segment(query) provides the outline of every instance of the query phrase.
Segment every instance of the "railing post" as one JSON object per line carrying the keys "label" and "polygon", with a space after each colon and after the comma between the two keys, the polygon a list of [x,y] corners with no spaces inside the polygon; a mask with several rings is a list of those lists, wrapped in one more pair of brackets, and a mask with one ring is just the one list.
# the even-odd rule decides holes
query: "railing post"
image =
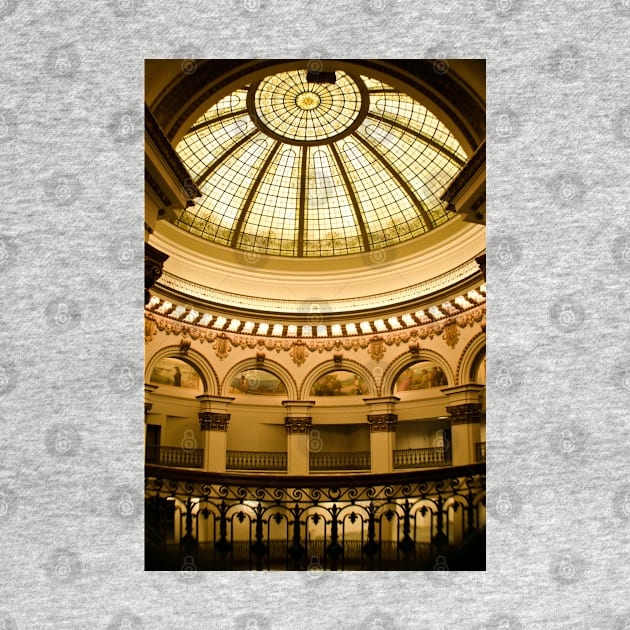
{"label": "railing post", "polygon": [[443,497],[439,494],[436,504],[437,509],[436,516],[436,531],[431,542],[436,545],[440,550],[448,541],[448,537],[444,531],[444,513],[443,509],[444,503]]}
{"label": "railing post", "polygon": [[189,495],[186,502],[185,529],[185,535],[181,539],[180,544],[188,548],[193,547],[197,545],[197,541],[193,535],[193,513],[192,515],[193,505],[192,500]]}
{"label": "railing post", "polygon": [[301,561],[305,553],[305,549],[301,544],[301,531],[300,518],[302,511],[298,503],[297,502],[291,512],[293,519],[293,534],[291,544],[288,551],[289,555],[293,562],[293,566],[294,570],[301,570]]}
{"label": "railing post", "polygon": [[375,520],[376,508],[373,502],[370,502],[368,509],[368,519],[367,542],[363,547],[363,551],[368,557],[368,569],[372,569],[374,565],[374,557],[381,547],[376,541],[375,534]]}
{"label": "railing post", "polygon": [[330,543],[326,550],[327,555],[331,558],[331,571],[337,571],[337,560],[340,555],[343,555],[343,547],[338,542],[338,521],[337,519],[340,509],[334,504],[331,510],[331,532]]}
{"label": "railing post", "polygon": [[260,503],[260,501],[254,511],[256,515],[255,526],[255,541],[252,545],[251,550],[256,559],[256,571],[262,571],[263,567],[263,558],[268,552],[268,547],[264,544],[263,537],[263,526],[264,522],[263,517],[264,509]]}
{"label": "railing post", "polygon": [[410,516],[411,506],[408,499],[405,499],[405,502],[402,507],[403,511],[403,535],[398,544],[399,548],[403,553],[405,557],[406,561],[413,550],[415,550],[415,543],[410,536]]}

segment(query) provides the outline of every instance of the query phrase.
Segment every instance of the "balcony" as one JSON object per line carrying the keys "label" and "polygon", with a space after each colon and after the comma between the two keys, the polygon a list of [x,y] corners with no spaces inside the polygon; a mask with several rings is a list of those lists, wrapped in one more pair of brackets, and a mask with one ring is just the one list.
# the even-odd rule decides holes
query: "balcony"
{"label": "balcony", "polygon": [[424,448],[400,450],[394,450],[393,456],[394,464],[394,469],[407,469],[430,468],[450,465],[450,455],[444,447],[434,447],[430,448]]}
{"label": "balcony", "polygon": [[168,467],[199,468],[203,468],[203,449],[188,449],[176,447],[164,446],[146,446],[146,462],[150,464],[155,464]]}
{"label": "balcony", "polygon": [[226,453],[226,469],[238,471],[273,471],[286,472],[287,468],[287,452],[265,452],[243,451],[236,451],[228,450]]}
{"label": "balcony", "polygon": [[310,453],[309,458],[309,468],[310,472],[340,471],[370,471],[370,451],[366,452],[328,452]]}
{"label": "balcony", "polygon": [[429,570],[446,567],[453,570],[485,570],[485,464],[475,464],[470,466],[379,475],[361,474],[353,477],[334,475],[282,477],[267,475],[216,474],[199,471],[168,469],[155,465],[146,465],[146,543],[145,558],[146,570],[183,570],[192,566],[198,570]]}

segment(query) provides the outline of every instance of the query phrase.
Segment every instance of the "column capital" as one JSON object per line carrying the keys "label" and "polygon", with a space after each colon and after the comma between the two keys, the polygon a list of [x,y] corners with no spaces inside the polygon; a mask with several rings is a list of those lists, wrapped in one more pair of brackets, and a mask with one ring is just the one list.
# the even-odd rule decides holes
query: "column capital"
{"label": "column capital", "polygon": [[481,413],[482,407],[481,403],[465,403],[448,407],[446,409],[450,416],[452,425],[465,424],[479,424],[481,420]]}
{"label": "column capital", "polygon": [[400,398],[395,396],[388,396],[384,397],[364,398],[363,401],[369,406],[369,414],[374,416],[386,414],[394,414],[396,405],[400,400]]}
{"label": "column capital", "polygon": [[473,383],[445,388],[441,388],[441,392],[448,397],[448,404],[453,406],[456,405],[471,403],[475,404],[481,402],[485,394],[485,385]]}
{"label": "column capital", "polygon": [[296,401],[286,400],[281,403],[287,411],[288,417],[310,417],[311,413],[310,412],[311,408],[315,405],[315,401],[311,400],[304,400]]}
{"label": "column capital", "polygon": [[206,412],[199,412],[200,431],[227,431],[230,418],[230,414],[225,414],[213,412]]}
{"label": "column capital", "polygon": [[397,424],[397,415],[390,413],[384,414],[368,415],[367,420],[370,426],[370,432],[394,432]]}
{"label": "column capital", "polygon": [[210,412],[222,414],[226,414],[229,404],[236,399],[232,397],[225,397],[207,394],[203,394],[196,397],[196,398],[200,403],[201,412]]}
{"label": "column capital", "polygon": [[312,421],[310,417],[286,417],[284,423],[288,434],[300,434],[309,433],[311,429],[312,425]]}
{"label": "column capital", "polygon": [[149,302],[150,298],[149,290],[162,275],[164,262],[169,258],[169,255],[162,252],[145,241],[145,255],[144,259],[145,263],[145,305]]}

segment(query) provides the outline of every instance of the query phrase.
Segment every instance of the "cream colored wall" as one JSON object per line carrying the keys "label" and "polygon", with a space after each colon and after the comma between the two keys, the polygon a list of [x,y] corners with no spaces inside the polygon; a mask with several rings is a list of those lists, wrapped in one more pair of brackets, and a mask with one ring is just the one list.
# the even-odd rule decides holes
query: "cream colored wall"
{"label": "cream colored wall", "polygon": [[[363,367],[371,377],[373,390],[366,398],[393,393],[378,389],[391,363],[409,350],[406,342],[386,346],[384,358],[378,362],[369,356],[368,349],[347,350],[337,347],[330,350],[311,351],[302,366],[295,365],[288,351],[292,342],[284,339],[287,350],[233,346],[223,360],[217,356],[212,342],[201,343],[193,339],[191,347],[199,353],[217,375],[220,391],[211,393],[234,397],[228,408],[231,418],[227,434],[227,450],[286,451],[287,444],[284,423],[286,410],[281,404],[288,396],[262,396],[230,394],[224,384],[230,372],[243,361],[253,359],[261,350],[266,356],[264,368],[274,372],[272,362],[280,364],[290,373],[299,388],[310,373],[323,363],[332,362],[333,354],[341,352],[344,362],[343,369],[352,369],[352,365]],[[319,430],[324,443],[322,451],[369,451],[368,408],[362,396],[334,397],[312,397],[302,390],[299,399],[316,401],[311,410],[313,428]],[[193,439],[201,449],[204,443],[198,423],[199,402],[193,398],[200,392],[162,385],[146,397],[153,405],[147,422],[162,425],[162,445],[182,447]],[[430,390],[419,390],[394,393],[401,399],[396,408],[399,421],[397,429],[397,448],[420,448],[433,446],[438,417],[445,416],[448,400],[438,387]],[[480,324],[457,329],[460,336],[454,348],[449,347],[441,336],[414,340],[422,350],[432,351],[441,356],[453,375],[457,374],[458,364],[468,343],[481,332]],[[173,347],[173,356],[177,356],[181,335],[157,331],[145,346],[146,363],[158,352],[168,347]],[[274,340],[264,339],[262,343],[274,343]],[[485,424],[481,436],[485,441]]]}

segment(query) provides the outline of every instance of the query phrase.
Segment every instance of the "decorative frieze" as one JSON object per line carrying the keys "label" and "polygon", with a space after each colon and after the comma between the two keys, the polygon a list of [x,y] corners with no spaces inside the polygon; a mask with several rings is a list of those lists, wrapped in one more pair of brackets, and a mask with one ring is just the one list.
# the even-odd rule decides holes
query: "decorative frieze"
{"label": "decorative frieze", "polygon": [[481,422],[481,413],[482,407],[481,403],[466,403],[459,405],[446,407],[446,411],[451,416],[451,425],[470,424],[477,424]]}
{"label": "decorative frieze", "polygon": [[303,364],[310,352],[355,351],[367,349],[372,359],[376,361],[383,357],[387,346],[398,346],[409,343],[416,344],[418,341],[443,336],[448,327],[445,342],[453,341],[455,327],[464,328],[480,324],[485,328],[485,303],[463,313],[435,322],[377,336],[357,336],[337,338],[307,339],[272,338],[223,332],[196,326],[172,319],[150,311],[145,311],[145,342],[151,341],[159,331],[169,335],[187,335],[194,341],[213,344],[213,348],[219,358],[226,358],[232,347],[261,351],[289,352],[294,363],[299,366]]}
{"label": "decorative frieze", "polygon": [[200,431],[227,431],[230,418],[230,414],[226,414],[211,412],[199,412]]}
{"label": "decorative frieze", "polygon": [[379,414],[377,415],[368,415],[367,420],[370,426],[370,432],[394,432],[397,424],[397,414]]}
{"label": "decorative frieze", "polygon": [[309,433],[311,429],[312,425],[312,421],[310,417],[286,417],[284,423],[288,434],[302,434]]}

